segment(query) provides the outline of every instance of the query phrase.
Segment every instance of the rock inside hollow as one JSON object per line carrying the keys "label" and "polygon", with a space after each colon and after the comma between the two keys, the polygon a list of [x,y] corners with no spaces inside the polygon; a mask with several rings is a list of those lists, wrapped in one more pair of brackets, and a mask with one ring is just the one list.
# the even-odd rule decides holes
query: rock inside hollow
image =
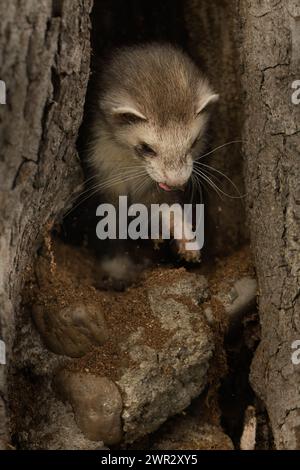
{"label": "rock inside hollow", "polygon": [[[59,325],[65,326],[66,318],[72,319],[70,330],[84,326],[78,330],[88,339],[88,350],[82,356],[60,363],[65,373],[59,373],[55,383],[59,384],[59,396],[72,405],[78,426],[85,436],[107,443],[112,439],[115,443],[120,437],[108,437],[102,435],[98,412],[94,411],[94,403],[101,403],[95,383],[99,380],[106,383],[122,397],[122,405],[118,408],[120,427],[116,435],[122,435],[123,443],[130,443],[154,432],[171,417],[185,410],[194,398],[198,397],[208,384],[210,364],[215,348],[214,324],[227,324],[228,316],[223,302],[214,300],[223,292],[228,293],[237,280],[252,275],[248,265],[241,262],[241,254],[236,260],[226,259],[210,273],[189,272],[184,268],[169,268],[165,266],[148,267],[140,278],[138,283],[121,292],[95,288],[95,282],[99,279],[96,260],[84,250],[60,244],[54,247],[54,269],[43,269],[43,277],[39,279],[39,290],[35,295],[35,302],[42,310],[36,313],[35,321],[40,332],[52,340],[52,334],[57,353],[64,348],[69,333]],[[86,324],[87,315],[73,315],[72,306],[80,306],[87,311],[92,305],[93,311]],[[100,329],[96,316],[99,311],[105,320]],[[100,343],[103,330],[109,332],[106,341]],[[56,311],[63,312],[62,319],[54,317]],[[54,328],[56,336],[51,329],[55,321],[60,322]],[[89,400],[92,395],[96,397],[92,405]],[[91,394],[81,389],[93,390]],[[94,426],[92,416],[98,424]],[[53,341],[50,348],[54,349]]]}
{"label": "rock inside hollow", "polygon": [[93,441],[102,441],[108,445],[116,444],[121,441],[122,435],[121,415],[122,409],[122,399],[117,386],[108,378],[86,373],[77,373],[63,370],[58,373],[55,379],[54,384],[59,394],[63,400],[70,403],[74,411],[76,423],[86,437]]}
{"label": "rock inside hollow", "polygon": [[156,324],[160,325],[162,332],[157,338],[156,345],[147,345],[142,340],[144,332],[140,329],[128,337],[127,341],[122,346],[135,366],[125,369],[117,382],[122,392],[124,407],[122,416],[125,441],[130,442],[154,431],[169,417],[183,410],[190,404],[191,400],[201,393],[207,382],[207,372],[214,347],[212,334],[204,318],[201,308],[198,303],[201,297],[207,289],[207,280],[202,276],[187,272],[183,269],[166,269],[154,271],[148,278],[144,285],[147,295],[147,301],[150,308],[150,314]]}
{"label": "rock inside hollow", "polygon": [[239,278],[235,281],[231,289],[226,292],[219,292],[218,297],[223,304],[226,312],[228,315],[230,323],[234,324],[240,320],[250,310],[255,308],[257,293],[258,288],[256,279],[252,277],[247,276]]}
{"label": "rock inside hollow", "polygon": [[33,318],[36,326],[48,348],[54,353],[74,357],[78,357],[82,356],[92,349],[96,345],[101,345],[108,339],[108,330],[104,316],[99,306],[93,303],[79,303],[72,303],[63,307],[59,305],[46,305],[42,303],[34,305],[32,311]]}

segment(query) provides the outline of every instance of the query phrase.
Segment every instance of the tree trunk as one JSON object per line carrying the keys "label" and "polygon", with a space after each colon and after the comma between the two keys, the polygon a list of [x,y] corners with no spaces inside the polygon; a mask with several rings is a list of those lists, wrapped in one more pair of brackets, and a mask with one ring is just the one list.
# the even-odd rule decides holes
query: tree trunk
{"label": "tree trunk", "polygon": [[[239,138],[245,115],[244,138],[244,161],[248,219],[259,284],[259,307],[262,329],[262,340],[253,362],[251,378],[254,389],[265,403],[270,417],[277,448],[300,449],[300,367],[291,363],[292,342],[300,338],[299,252],[300,198],[299,139],[300,105],[291,104],[292,82],[299,79],[300,47],[300,9],[298,0],[258,0],[214,1],[164,2],[160,9],[141,7],[142,2],[130,1],[131,9],[119,0],[112,6],[110,1],[97,2],[94,14],[95,25],[94,34],[99,37],[101,54],[106,52],[106,46],[139,38],[154,39],[174,39],[189,48],[195,58],[205,65],[217,90],[223,95],[213,130],[213,140],[216,145]],[[20,0],[2,0],[0,4],[0,80],[6,81],[7,104],[0,105],[0,338],[6,345],[6,365],[0,365],[0,442],[9,441],[7,419],[7,372],[12,361],[12,350],[23,282],[34,253],[53,222],[68,205],[76,188],[82,181],[82,171],[76,148],[77,133],[82,117],[88,78],[90,57],[89,16],[92,0]],[[210,209],[216,251],[221,252],[247,238],[242,207],[234,201],[228,209],[213,198]],[[236,146],[228,160],[226,151],[214,157],[214,162],[237,182],[242,184],[240,152]],[[176,12],[181,12],[180,22],[173,11],[176,2]],[[112,12],[120,14],[118,24]]]}
{"label": "tree trunk", "polygon": [[293,81],[299,78],[300,48],[300,9],[298,0],[262,2],[258,0],[239,1],[242,33],[242,57],[244,65],[243,85],[248,97],[245,106],[247,119],[245,125],[245,168],[249,223],[259,285],[259,308],[262,330],[262,339],[253,361],[251,378],[253,387],[265,403],[270,417],[277,449],[295,449],[300,447],[300,366],[294,365],[291,360],[293,340],[300,339],[299,255],[300,211],[300,194],[299,190],[300,172],[299,158],[300,106],[293,104],[291,99]]}
{"label": "tree trunk", "polygon": [[15,328],[14,319],[20,303],[20,291],[26,272],[26,267],[45,229],[66,205],[68,199],[81,179],[81,169],[75,146],[78,128],[81,121],[89,70],[90,51],[89,24],[90,0],[70,1],[32,1],[2,0],[0,6],[0,77],[7,85],[7,105],[0,105],[0,254],[0,338],[6,345],[6,366],[0,365],[0,440],[8,440],[6,419],[7,373],[10,361]]}

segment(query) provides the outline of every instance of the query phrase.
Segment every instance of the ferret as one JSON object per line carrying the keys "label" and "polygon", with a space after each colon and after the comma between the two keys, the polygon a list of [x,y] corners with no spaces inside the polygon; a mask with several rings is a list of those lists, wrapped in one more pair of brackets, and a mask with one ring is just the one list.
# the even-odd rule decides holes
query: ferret
{"label": "ferret", "polygon": [[[119,195],[128,195],[130,203],[138,202],[148,205],[152,203],[175,202],[188,183],[193,170],[193,162],[203,149],[206,131],[212,104],[218,100],[218,95],[214,92],[207,79],[186,53],[173,45],[159,44],[150,44],[128,47],[117,50],[103,69],[97,80],[98,93],[95,112],[91,128],[91,135],[87,157],[102,191],[108,200],[116,203]],[[188,254],[184,252],[183,245],[177,239],[178,251],[188,260]],[[192,253],[192,259],[198,254]]]}

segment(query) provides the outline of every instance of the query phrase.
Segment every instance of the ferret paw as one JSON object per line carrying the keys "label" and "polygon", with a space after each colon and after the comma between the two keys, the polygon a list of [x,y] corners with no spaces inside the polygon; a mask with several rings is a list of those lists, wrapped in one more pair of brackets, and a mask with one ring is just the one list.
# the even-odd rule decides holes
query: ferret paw
{"label": "ferret paw", "polygon": [[100,270],[102,274],[102,279],[97,287],[104,289],[119,291],[124,291],[128,287],[136,283],[143,268],[143,265],[138,265],[126,255],[121,255],[110,258],[107,258],[101,261]]}
{"label": "ferret paw", "polygon": [[162,246],[164,243],[164,239],[160,238],[156,239],[153,239],[154,250],[159,250]]}
{"label": "ferret paw", "polygon": [[186,246],[186,241],[182,240],[178,240],[176,241],[177,247],[177,251],[180,258],[190,263],[200,263],[201,261],[201,254],[200,250],[187,250],[185,246]]}

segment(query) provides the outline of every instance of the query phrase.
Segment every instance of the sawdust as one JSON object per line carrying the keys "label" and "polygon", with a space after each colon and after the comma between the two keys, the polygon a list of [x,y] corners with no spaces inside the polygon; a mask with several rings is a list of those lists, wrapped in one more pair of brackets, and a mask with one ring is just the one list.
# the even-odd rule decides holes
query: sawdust
{"label": "sawdust", "polygon": [[[30,281],[24,300],[28,307],[34,303],[38,305],[55,315],[58,309],[77,303],[94,304],[103,312],[108,328],[111,333],[111,338],[102,345],[94,348],[80,359],[75,359],[70,361],[68,368],[74,371],[83,371],[106,376],[114,380],[118,379],[124,368],[137,366],[129,356],[128,352],[123,350],[121,346],[132,334],[141,331],[141,343],[154,349],[159,352],[169,337],[169,331],[165,330],[153,315],[149,305],[146,288],[138,285],[130,287],[124,292],[100,291],[95,286],[102,274],[96,260],[86,249],[64,244],[60,241],[56,240],[48,244],[36,261],[34,273],[34,279]],[[160,285],[167,285],[179,275],[175,273],[163,269],[155,269],[155,275],[151,270],[147,271],[146,287],[154,286],[158,281]],[[51,245],[51,253],[47,252]]]}
{"label": "sawdust", "polygon": [[[103,312],[111,337],[101,346],[95,347],[81,358],[70,359],[66,367],[72,371],[85,372],[105,376],[116,381],[120,378],[124,369],[138,367],[127,351],[121,347],[134,332],[141,331],[140,342],[160,352],[169,337],[170,332],[164,329],[152,313],[147,295],[147,290],[159,286],[170,286],[187,270],[182,267],[169,269],[162,265],[147,269],[141,274],[140,283],[132,286],[123,292],[115,292],[111,290],[99,290],[99,282],[102,276],[100,265],[94,255],[84,247],[73,246],[64,243],[60,240],[47,238],[43,249],[38,255],[23,297],[25,307],[30,310],[33,303],[37,303],[55,315],[58,309],[77,303],[94,304]],[[207,392],[203,406],[209,412],[206,421],[216,425],[220,425],[219,389],[221,381],[227,374],[227,364],[224,340],[228,326],[227,316],[223,306],[216,296],[221,291],[226,291],[232,287],[237,278],[254,275],[249,248],[245,247],[228,257],[216,260],[213,266],[201,268],[208,282],[210,296],[202,300],[202,309],[210,308],[215,320],[211,326],[214,335],[215,351],[209,368]],[[199,312],[199,307],[185,296],[174,296],[175,300],[185,304],[190,311]]]}
{"label": "sawdust", "polygon": [[[58,309],[77,303],[95,304],[104,314],[111,336],[103,345],[95,347],[82,358],[70,360],[68,368],[74,371],[83,371],[106,376],[116,381],[124,369],[130,367],[134,368],[136,365],[129,355],[128,351],[122,349],[121,345],[134,333],[141,331],[140,342],[160,352],[170,333],[162,327],[152,313],[147,296],[147,290],[157,286],[168,286],[177,281],[179,276],[186,271],[184,267],[169,269],[163,266],[147,270],[140,276],[144,284],[131,286],[125,292],[104,291],[97,288],[102,275],[98,260],[85,248],[66,244],[57,239],[47,238],[44,248],[37,258],[33,277],[28,285],[25,302],[29,306],[35,302],[54,315]],[[227,330],[227,316],[222,305],[213,295],[221,290],[230,288],[237,276],[253,274],[253,268],[250,262],[249,249],[245,247],[229,257],[215,261],[216,265],[206,275],[209,281],[210,298],[203,302],[203,308],[210,307],[216,320],[212,326],[215,342],[215,351],[209,372],[209,390],[207,397],[209,408],[214,410],[215,422],[219,422],[219,411],[217,393],[221,379],[227,374],[226,354],[223,345],[224,336]],[[185,297],[178,296],[177,300],[184,303],[192,311],[198,311],[199,307]]]}

